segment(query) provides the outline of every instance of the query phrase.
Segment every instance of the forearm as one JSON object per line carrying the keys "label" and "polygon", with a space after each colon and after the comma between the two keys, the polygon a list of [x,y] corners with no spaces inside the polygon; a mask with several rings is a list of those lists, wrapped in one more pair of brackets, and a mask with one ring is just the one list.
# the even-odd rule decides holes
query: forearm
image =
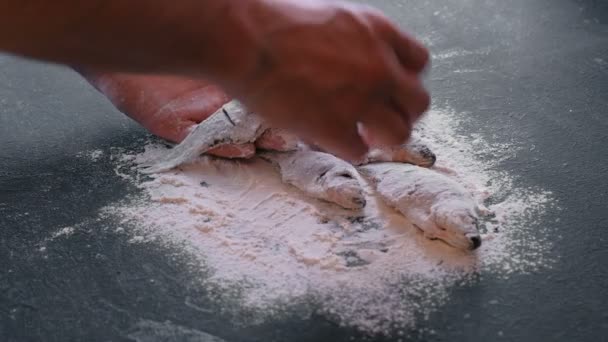
{"label": "forearm", "polygon": [[259,0],[183,0],[177,3],[160,0],[98,0],[94,1],[64,0],[50,2],[39,0],[9,0],[0,2],[0,49],[17,54],[90,69],[154,73],[170,73],[213,78],[224,78],[225,73],[240,72],[232,69],[252,67],[244,53],[252,40],[246,33],[241,22],[242,10],[237,7]]}

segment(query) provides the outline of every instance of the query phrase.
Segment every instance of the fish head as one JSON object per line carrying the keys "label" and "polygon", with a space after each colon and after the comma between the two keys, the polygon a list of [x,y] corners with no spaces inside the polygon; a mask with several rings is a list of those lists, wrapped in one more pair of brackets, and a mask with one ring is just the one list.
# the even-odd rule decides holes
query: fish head
{"label": "fish head", "polygon": [[428,146],[422,143],[416,141],[412,141],[402,145],[395,147],[393,151],[394,155],[394,161],[410,163],[416,165],[424,167],[430,167],[434,165],[436,161],[436,155],[432,152]]}
{"label": "fish head", "polygon": [[368,164],[357,167],[356,171],[371,185],[375,187],[382,180],[384,175],[387,170],[390,170],[389,163],[378,163],[376,164]]}
{"label": "fish head", "polygon": [[329,200],[347,209],[360,209],[366,207],[366,199],[362,184],[356,171],[350,164],[349,167],[342,167],[338,166],[329,169],[320,177],[325,189],[327,190],[327,195]]}
{"label": "fish head", "polygon": [[478,211],[474,206],[469,203],[457,200],[444,202],[434,207],[432,217],[435,229],[426,235],[439,239],[454,247],[464,250],[476,250],[481,244],[481,237],[479,233],[479,220]]}

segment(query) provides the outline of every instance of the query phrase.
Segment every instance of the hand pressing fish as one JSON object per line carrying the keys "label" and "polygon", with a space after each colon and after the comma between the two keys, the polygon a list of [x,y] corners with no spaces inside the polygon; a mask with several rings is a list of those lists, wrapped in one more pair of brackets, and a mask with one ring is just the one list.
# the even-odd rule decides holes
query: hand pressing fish
{"label": "hand pressing fish", "polygon": [[[331,202],[348,209],[362,209],[366,204],[364,191],[356,169],[350,164],[332,155],[323,152],[304,149],[298,150],[299,144],[297,138],[283,130],[267,127],[257,115],[247,112],[238,101],[231,101],[195,128],[185,140],[159,161],[151,165],[144,171],[149,173],[166,171],[189,161],[210,150],[227,145],[254,144],[258,148],[267,151],[259,153],[262,158],[274,164],[278,168],[284,182],[292,185],[311,197]],[[455,247],[470,250],[480,247],[481,241],[477,228],[478,220],[478,207],[471,195],[459,184],[446,176],[425,168],[433,166],[437,157],[423,144],[413,140],[403,145],[387,148],[377,148],[370,151],[361,162],[357,163],[359,171],[368,178],[381,198],[408,218],[430,238],[440,239]]]}
{"label": "hand pressing fish", "polygon": [[[222,146],[242,146],[255,142],[255,147],[266,151],[261,156],[278,167],[284,182],[292,185],[314,198],[325,200],[348,209],[359,209],[364,207],[366,203],[363,189],[357,172],[352,165],[332,155],[323,152],[306,150],[296,150],[299,144],[297,138],[284,130],[267,127],[257,115],[250,113],[237,101],[230,101],[194,129],[183,142],[175,147],[164,157],[148,165],[143,171],[147,173],[163,172],[192,160],[202,154]],[[431,167],[436,157],[423,144],[409,143],[397,147],[372,150],[364,159],[365,163],[388,161],[408,162]],[[295,151],[291,153],[278,153],[277,151]]]}
{"label": "hand pressing fish", "polygon": [[[274,151],[292,151],[297,149],[300,144],[298,138],[283,129],[267,127],[259,116],[248,112],[238,101],[234,100],[227,103],[197,126],[193,130],[180,144],[176,146],[165,156],[159,160],[153,161],[145,165],[144,172],[149,173],[163,172],[188,162],[205,153],[221,147],[229,146],[235,149],[243,149],[242,156],[250,156],[249,146],[254,144],[255,148]],[[423,144],[414,141],[396,147],[372,149],[357,165],[389,161],[410,163],[427,167],[432,166],[435,161],[435,155]]]}
{"label": "hand pressing fish", "polygon": [[478,231],[478,208],[476,202],[470,193],[459,184],[450,178],[433,170],[409,164],[388,162],[386,163],[371,164],[358,167],[359,172],[367,179],[383,201],[400,212],[417,227],[423,231],[426,237],[433,239],[439,239],[457,248],[467,250],[473,250],[481,246],[481,238]]}
{"label": "hand pressing fish", "polygon": [[297,138],[285,131],[280,129],[267,127],[257,115],[248,112],[236,101],[231,101],[195,128],[182,143],[173,148],[167,155],[147,166],[143,171],[147,173],[153,173],[166,171],[194,159],[204,153],[221,146],[254,143],[256,147],[267,151],[262,153],[263,158],[270,161],[278,167],[282,175],[283,181],[296,187],[312,197],[328,201],[349,209],[358,209],[364,207],[366,203],[362,185],[360,183],[357,172],[352,165],[328,153],[304,150],[288,153],[297,148],[299,143]]}
{"label": "hand pressing fish", "polygon": [[349,163],[327,153],[309,150],[299,150],[291,152],[263,152],[258,155],[263,159],[269,161],[279,169],[283,182],[292,185],[311,197],[334,203],[346,209],[360,209],[366,206],[365,194],[356,169]]}
{"label": "hand pressing fish", "polygon": [[178,145],[171,149],[169,153],[159,160],[153,161],[144,166],[143,172],[148,173],[163,172],[193,160],[202,154],[220,147],[230,145],[236,148],[240,145],[247,145],[255,142],[256,147],[265,148],[271,146],[276,150],[287,151],[297,148],[297,140],[285,131],[267,127],[259,116],[248,112],[238,101],[234,100],[226,104],[200,124]]}

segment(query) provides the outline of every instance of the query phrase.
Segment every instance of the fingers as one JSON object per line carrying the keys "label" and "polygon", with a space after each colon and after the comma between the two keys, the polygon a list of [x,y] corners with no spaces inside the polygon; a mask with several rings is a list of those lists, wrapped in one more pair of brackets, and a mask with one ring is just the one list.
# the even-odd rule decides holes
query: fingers
{"label": "fingers", "polygon": [[430,107],[430,96],[422,84],[418,77],[406,71],[394,70],[393,75],[396,85],[396,89],[390,101],[395,106],[397,111],[412,124]]}
{"label": "fingers", "polygon": [[[316,126],[317,133],[312,136],[314,143],[344,159],[349,161],[358,160],[367,152],[367,147],[358,132],[356,124],[349,121],[332,120],[323,122]],[[311,132],[305,132],[309,137]]]}
{"label": "fingers", "polygon": [[246,144],[232,144],[220,146],[210,150],[205,153],[211,155],[218,157],[234,159],[238,158],[247,159],[251,158],[255,155],[256,149],[255,145],[251,143]]}
{"label": "fingers", "polygon": [[202,122],[225,104],[230,101],[230,97],[219,88],[215,86],[208,86],[186,96],[181,97],[177,103],[170,103],[171,107],[178,111],[182,117],[185,117],[198,123]]}
{"label": "fingers", "polygon": [[381,13],[376,11],[372,11],[367,15],[375,30],[389,45],[393,50],[402,66],[407,69],[415,73],[420,73],[427,65],[429,61],[429,51],[419,42],[401,30]]}
{"label": "fingers", "polygon": [[[391,109],[401,116],[403,122],[401,126],[389,114],[382,116],[388,120],[386,125],[366,122],[366,127],[371,135],[383,140],[376,142],[382,144],[386,144],[399,138],[403,138],[404,134],[397,133],[397,129],[406,129],[405,138],[409,137],[411,126],[430,106],[430,96],[422,84],[418,74],[425,68],[429,60],[429,52],[423,45],[402,31],[379,11],[371,10],[367,16],[375,31],[388,45],[390,49],[394,52],[394,56],[387,55],[387,62],[390,76],[393,80],[395,87],[391,94],[392,96],[388,99],[389,105],[387,109],[380,109],[380,111],[390,111]],[[392,130],[388,131],[388,124],[394,125]],[[380,134],[382,128],[385,134]]]}
{"label": "fingers", "polygon": [[[188,91],[184,93],[178,93],[175,98],[168,102],[163,104],[153,115],[148,115],[139,120],[147,128],[153,133],[165,139],[178,143],[182,141],[190,132],[192,128],[209,117],[224,104],[229,101],[229,97],[219,88],[215,86],[208,85],[201,88]],[[158,90],[161,94],[163,89]]]}
{"label": "fingers", "polygon": [[428,63],[429,55],[426,49],[418,42],[404,33],[379,12],[356,6],[344,5],[311,6],[317,2],[302,1],[301,5],[290,9],[290,15],[283,17],[287,25],[294,16],[291,11],[302,11],[298,20],[312,24],[286,34],[273,34],[267,48],[274,61],[272,68],[262,68],[232,91],[254,111],[266,119],[269,124],[292,130],[305,140],[310,141],[327,151],[349,160],[356,160],[367,152],[367,147],[357,128],[357,123],[362,123],[363,131],[370,141],[379,145],[395,145],[403,143],[409,136],[413,122],[429,107],[429,97],[418,76]]}
{"label": "fingers", "polygon": [[399,113],[389,105],[378,104],[374,111],[369,113],[361,122],[360,133],[364,140],[370,147],[391,146],[402,144],[409,138],[411,127],[408,119]]}

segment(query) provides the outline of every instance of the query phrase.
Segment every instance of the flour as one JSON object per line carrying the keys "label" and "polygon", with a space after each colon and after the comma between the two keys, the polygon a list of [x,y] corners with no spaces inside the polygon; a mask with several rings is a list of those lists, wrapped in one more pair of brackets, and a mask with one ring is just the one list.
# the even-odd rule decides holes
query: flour
{"label": "flour", "polygon": [[328,153],[303,149],[287,153],[264,152],[259,155],[264,159],[270,161],[278,167],[282,179],[284,183],[292,185],[311,197],[334,203],[346,209],[359,209],[365,206],[366,201],[361,180],[353,165]]}
{"label": "flour", "polygon": [[429,169],[410,164],[400,163],[379,163],[362,166],[357,169],[367,178],[376,191],[377,196],[385,203],[403,214],[410,222],[423,231],[426,237],[439,239],[457,248],[465,250],[472,250],[478,247],[481,241],[478,231],[479,213],[476,202],[469,192],[457,182],[439,172]]}
{"label": "flour", "polygon": [[92,150],[94,151],[89,151],[85,153],[80,153],[76,156],[87,158],[94,162],[95,162],[99,161],[101,157],[103,157],[104,152],[101,150]]}
{"label": "flour", "polygon": [[[38,251],[45,254],[48,250],[48,244],[61,239],[67,239],[71,237],[75,232],[77,227],[73,226],[68,226],[59,229],[55,231],[48,236],[44,238],[39,242],[39,246]],[[45,257],[46,259],[46,254]]]}
{"label": "flour", "polygon": [[67,226],[69,227],[64,227],[60,229],[53,233],[51,238],[54,239],[64,236],[69,236],[73,234],[75,230],[74,227],[73,227]]}
{"label": "flour", "polygon": [[140,320],[133,328],[134,331],[128,333],[129,338],[137,342],[164,341],[188,341],[211,342],[225,342],[224,340],[202,331],[191,329],[177,325],[169,321],[162,322],[158,322],[150,320]]}
{"label": "flour", "polygon": [[439,61],[447,59],[463,57],[473,55],[487,55],[492,51],[488,48],[481,48],[471,51],[459,49],[453,49],[445,51],[441,53],[435,54],[432,55],[432,60]]}
{"label": "flour", "polygon": [[[491,145],[479,136],[467,137],[458,134],[459,114],[434,109],[422,122],[418,133],[438,156],[437,170],[448,175],[467,189],[495,215],[484,221],[483,245],[475,253],[464,252],[437,241],[428,240],[401,215],[370,195],[363,211],[350,211],[305,196],[295,188],[283,183],[277,171],[268,163],[259,159],[245,162],[217,160],[202,157],[194,162],[163,174],[153,174],[148,181],[130,178],[144,190],[145,196],[106,207],[103,213],[121,218],[121,226],[130,227],[133,243],[150,243],[178,247],[192,259],[194,267],[212,270],[212,275],[200,280],[200,286],[208,288],[229,314],[243,324],[257,324],[297,309],[303,317],[316,313],[345,326],[354,327],[370,334],[399,335],[426,319],[448,301],[451,288],[478,275],[490,274],[507,277],[512,273],[535,272],[552,264],[548,255],[551,245],[538,220],[552,203],[552,193],[538,189],[515,188],[512,175],[496,169],[496,164],[517,148],[511,145]],[[117,164],[117,170],[148,163],[167,153],[166,148],[150,144],[142,154],[112,158]]]}

